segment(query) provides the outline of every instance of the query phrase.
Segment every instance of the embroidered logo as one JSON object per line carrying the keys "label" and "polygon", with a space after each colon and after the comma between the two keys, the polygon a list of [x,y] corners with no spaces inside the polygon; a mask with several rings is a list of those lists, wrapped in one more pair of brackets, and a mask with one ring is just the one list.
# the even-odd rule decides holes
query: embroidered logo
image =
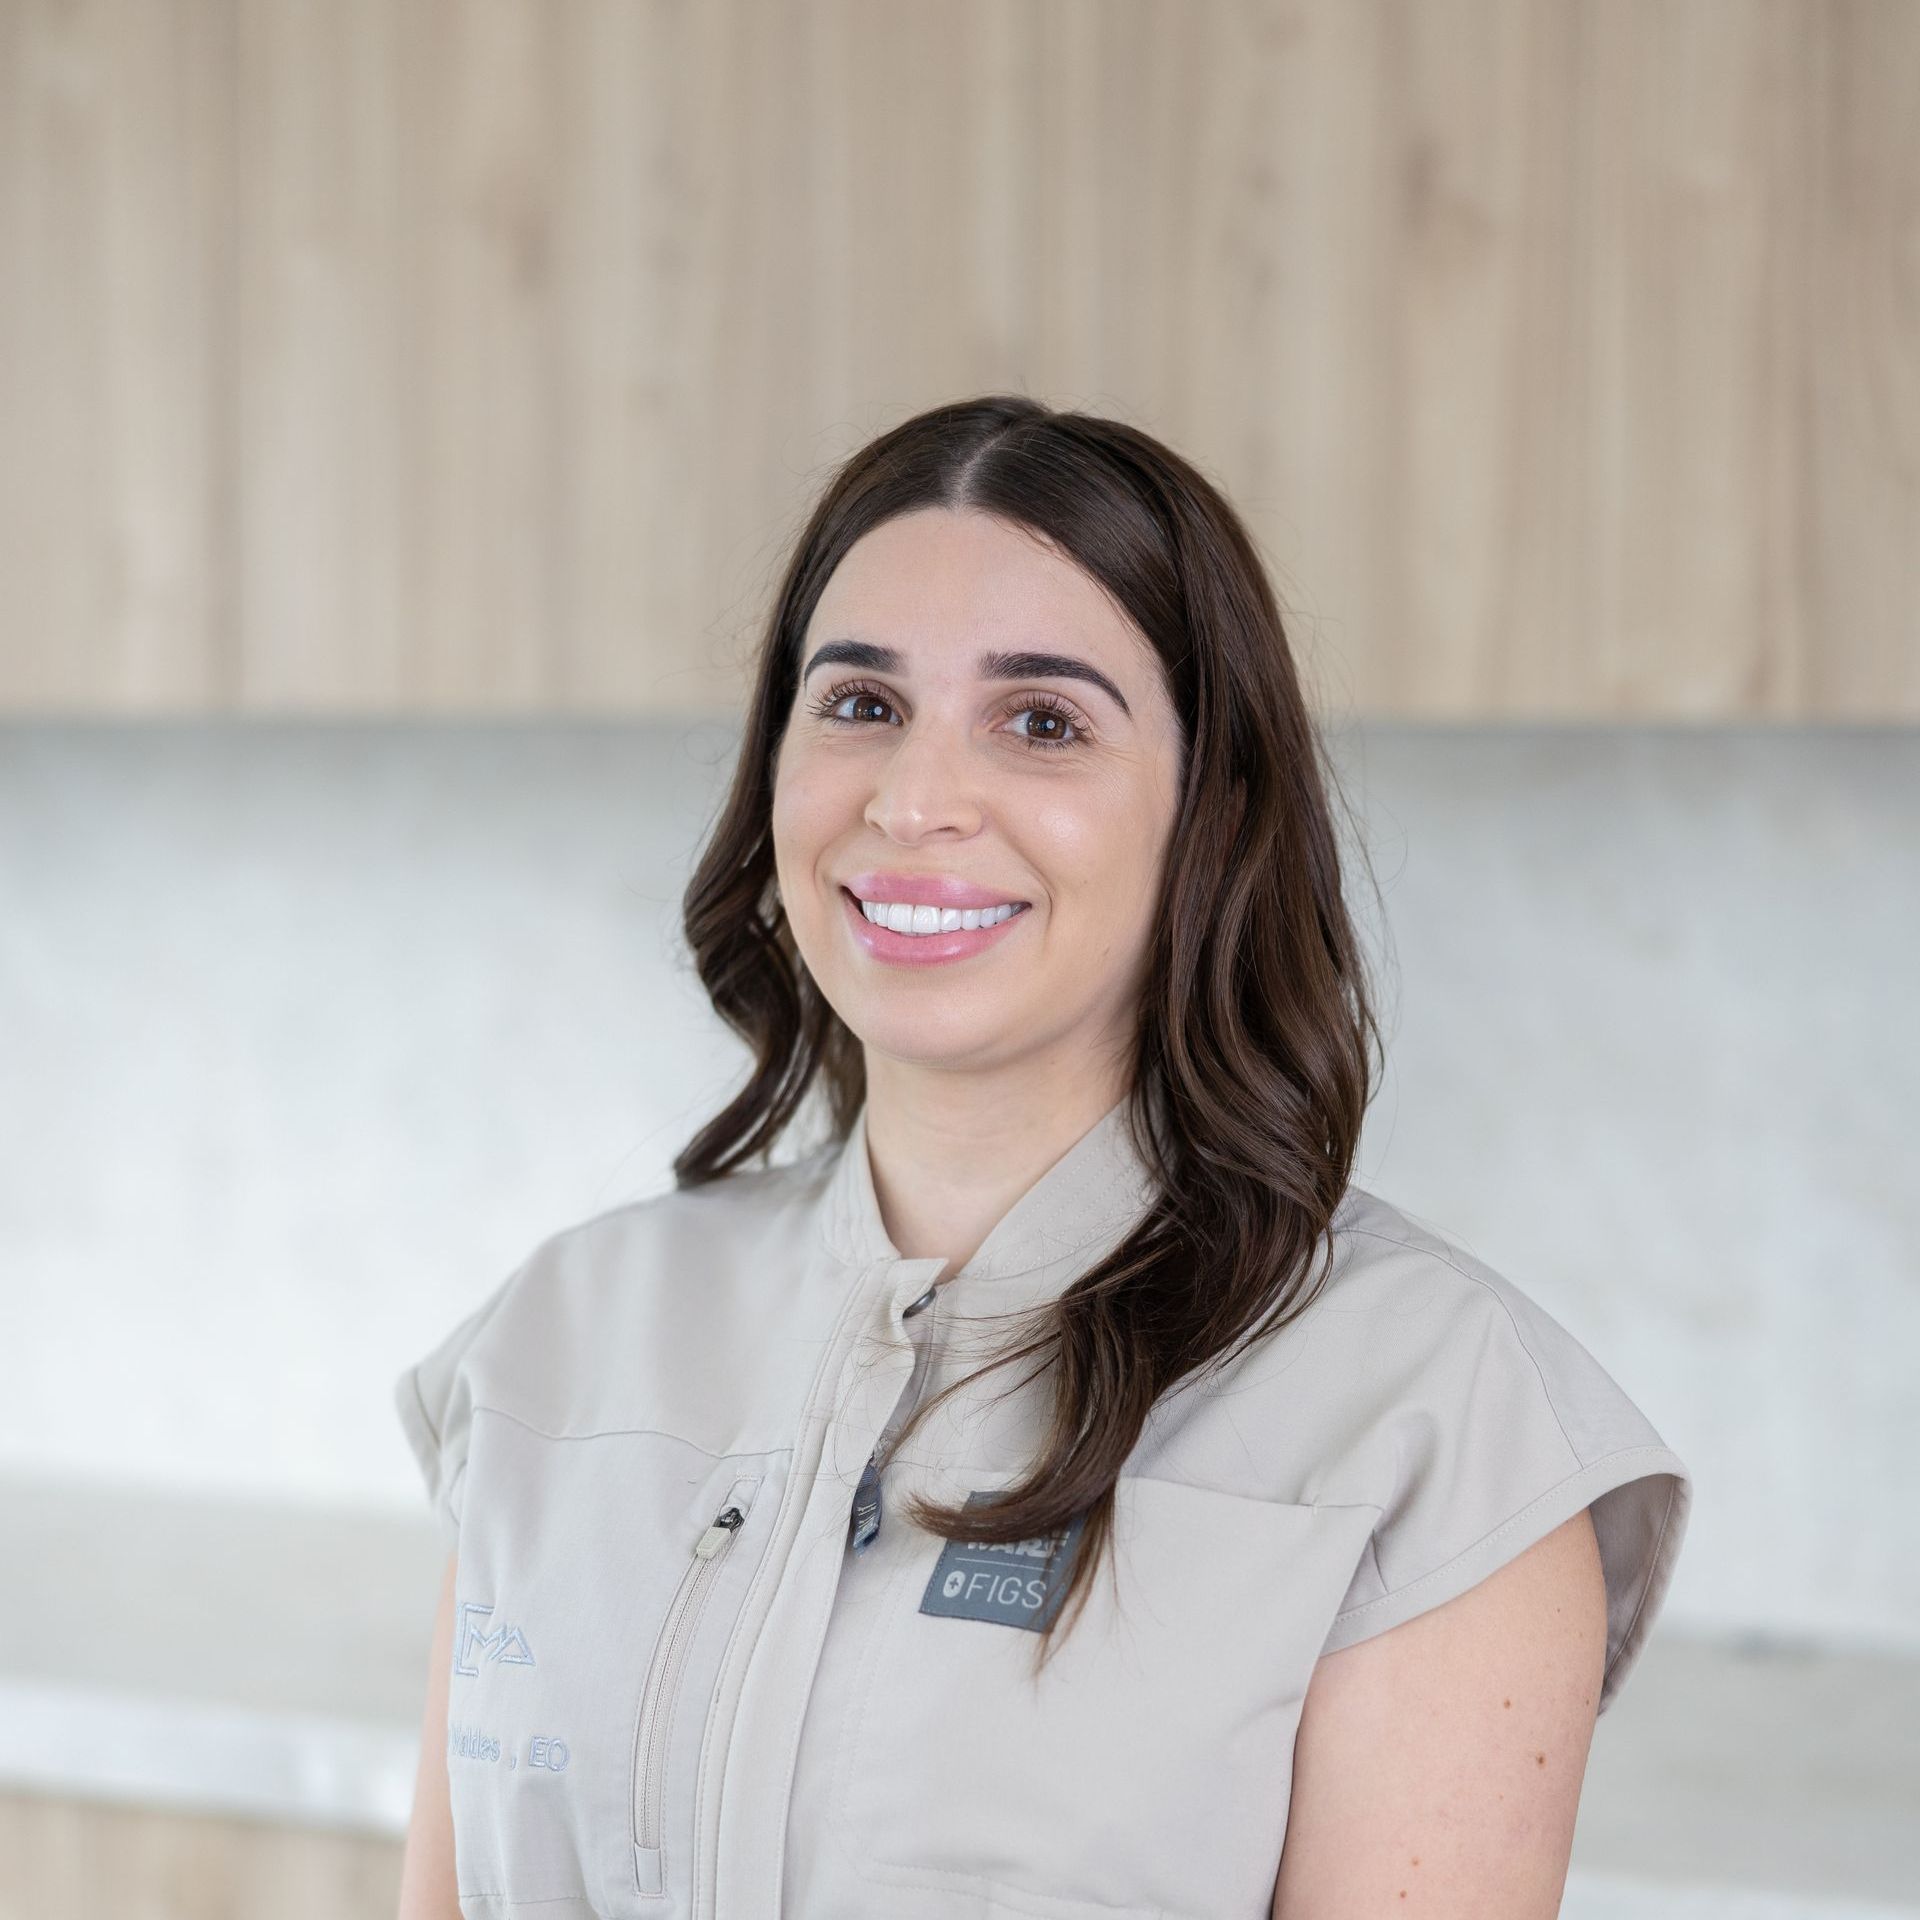
{"label": "embroidered logo", "polygon": [[479,1672],[477,1661],[532,1666],[536,1663],[522,1630],[515,1625],[488,1629],[484,1624],[494,1610],[493,1606],[461,1602],[458,1612],[453,1673],[474,1678]]}
{"label": "embroidered logo", "polygon": [[[946,1541],[932,1571],[918,1609],[922,1614],[982,1621],[1042,1631],[1058,1608],[1076,1554],[1084,1520],[1077,1516],[1065,1529],[1017,1542],[984,1544]],[[1001,1497],[997,1491],[970,1492],[964,1505],[972,1507],[988,1504]]]}

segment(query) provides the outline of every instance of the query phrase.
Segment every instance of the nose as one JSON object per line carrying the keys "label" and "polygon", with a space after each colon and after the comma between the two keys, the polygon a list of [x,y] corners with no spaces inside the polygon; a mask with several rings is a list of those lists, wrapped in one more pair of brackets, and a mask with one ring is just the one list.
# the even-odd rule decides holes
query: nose
{"label": "nose", "polygon": [[960,734],[922,721],[901,729],[902,737],[881,759],[864,816],[868,824],[901,844],[914,844],[935,834],[964,839],[980,831],[986,812],[978,785],[980,772]]}

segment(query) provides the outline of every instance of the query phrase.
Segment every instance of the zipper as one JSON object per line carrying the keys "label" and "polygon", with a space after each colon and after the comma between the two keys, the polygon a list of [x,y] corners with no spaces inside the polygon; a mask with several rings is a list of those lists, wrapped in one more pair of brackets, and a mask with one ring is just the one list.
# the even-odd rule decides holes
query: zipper
{"label": "zipper", "polygon": [[[908,1382],[874,1445],[856,1487],[849,1518],[848,1546],[856,1554],[865,1552],[877,1536],[883,1519],[882,1483],[878,1465],[880,1455],[921,1402],[933,1351],[935,1314],[930,1314],[922,1329],[913,1331],[914,1358]],[[903,1309],[902,1318],[908,1320],[935,1305],[936,1287],[930,1285],[920,1297]]]}
{"label": "zipper", "polygon": [[[741,1682],[734,1681],[729,1699],[730,1720],[716,1728],[718,1704],[733,1675],[749,1660],[780,1604],[780,1587],[788,1580],[798,1544],[809,1532],[828,1444],[839,1416],[827,1400],[833,1380],[844,1379],[847,1358],[858,1336],[858,1316],[873,1305],[872,1280],[888,1263],[870,1260],[863,1264],[834,1317],[812,1374],[772,1522],[773,1534],[757,1579],[771,1590],[754,1609],[754,1633],[721,1664],[703,1738],[710,1745],[721,1732],[730,1741],[738,1735],[744,1700]],[[716,1920],[716,1883],[720,1867],[720,1794],[703,1795],[694,1840],[696,1858],[688,1911],[691,1920]],[[772,1911],[778,1906],[778,1850],[785,1804],[765,1801],[746,1807],[735,1817],[750,1830],[756,1851],[745,1855],[751,1869],[764,1877],[771,1862],[776,1884],[757,1888],[758,1910]],[[813,1641],[813,1658],[818,1661],[818,1640]]]}
{"label": "zipper", "polygon": [[636,1890],[645,1895],[665,1892],[661,1826],[667,1739],[686,1653],[694,1637],[707,1594],[731,1544],[746,1520],[760,1475],[737,1480],[724,1503],[693,1544],[691,1555],[670,1601],[647,1668],[636,1727],[633,1764],[633,1807]]}

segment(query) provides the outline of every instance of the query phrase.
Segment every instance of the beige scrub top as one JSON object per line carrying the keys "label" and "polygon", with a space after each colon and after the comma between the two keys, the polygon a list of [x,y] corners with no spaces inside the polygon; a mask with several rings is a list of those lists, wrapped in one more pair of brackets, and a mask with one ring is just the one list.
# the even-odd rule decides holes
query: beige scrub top
{"label": "beige scrub top", "polygon": [[1033,1625],[1057,1601],[1073,1534],[971,1552],[911,1527],[899,1509],[912,1489],[957,1501],[1011,1484],[1037,1445],[1045,1398],[1014,1364],[933,1414],[884,1475],[879,1532],[856,1552],[851,1509],[882,1430],[996,1345],[988,1315],[1055,1296],[1122,1238],[1152,1197],[1120,1103],[1013,1205],[964,1268],[934,1288],[944,1260],[899,1256],[880,1221],[860,1117],[843,1149],[620,1207],[552,1236],[396,1384],[399,1412],[458,1563],[447,1746],[460,1906],[466,1916],[846,1920],[1266,1919],[1284,1840],[1296,1725],[1316,1660],[1457,1596],[1583,1508],[1592,1508],[1608,1592],[1603,1713],[1633,1667],[1667,1592],[1688,1520],[1689,1470],[1589,1352],[1515,1285],[1370,1192],[1350,1187],[1333,1220],[1334,1272],[1305,1314],[1213,1376],[1162,1398],[1116,1491],[1117,1583],[1102,1569],[1084,1611],[1036,1681]]}

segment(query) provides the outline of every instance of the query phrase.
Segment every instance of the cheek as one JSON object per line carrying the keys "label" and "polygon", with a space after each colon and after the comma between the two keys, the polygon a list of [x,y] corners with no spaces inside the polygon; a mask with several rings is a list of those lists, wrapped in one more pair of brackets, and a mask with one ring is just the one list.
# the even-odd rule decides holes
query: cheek
{"label": "cheek", "polygon": [[1110,926],[1123,926],[1151,909],[1157,878],[1162,825],[1143,801],[1134,782],[1116,782],[1092,786],[1071,800],[1041,801],[1023,815],[1017,837],[1036,869],[1046,876],[1056,900],[1070,901],[1091,920]]}
{"label": "cheek", "polygon": [[848,808],[854,804],[843,778],[836,778],[832,767],[800,750],[782,757],[776,772],[771,811],[777,865],[792,878],[799,878],[844,826]]}

